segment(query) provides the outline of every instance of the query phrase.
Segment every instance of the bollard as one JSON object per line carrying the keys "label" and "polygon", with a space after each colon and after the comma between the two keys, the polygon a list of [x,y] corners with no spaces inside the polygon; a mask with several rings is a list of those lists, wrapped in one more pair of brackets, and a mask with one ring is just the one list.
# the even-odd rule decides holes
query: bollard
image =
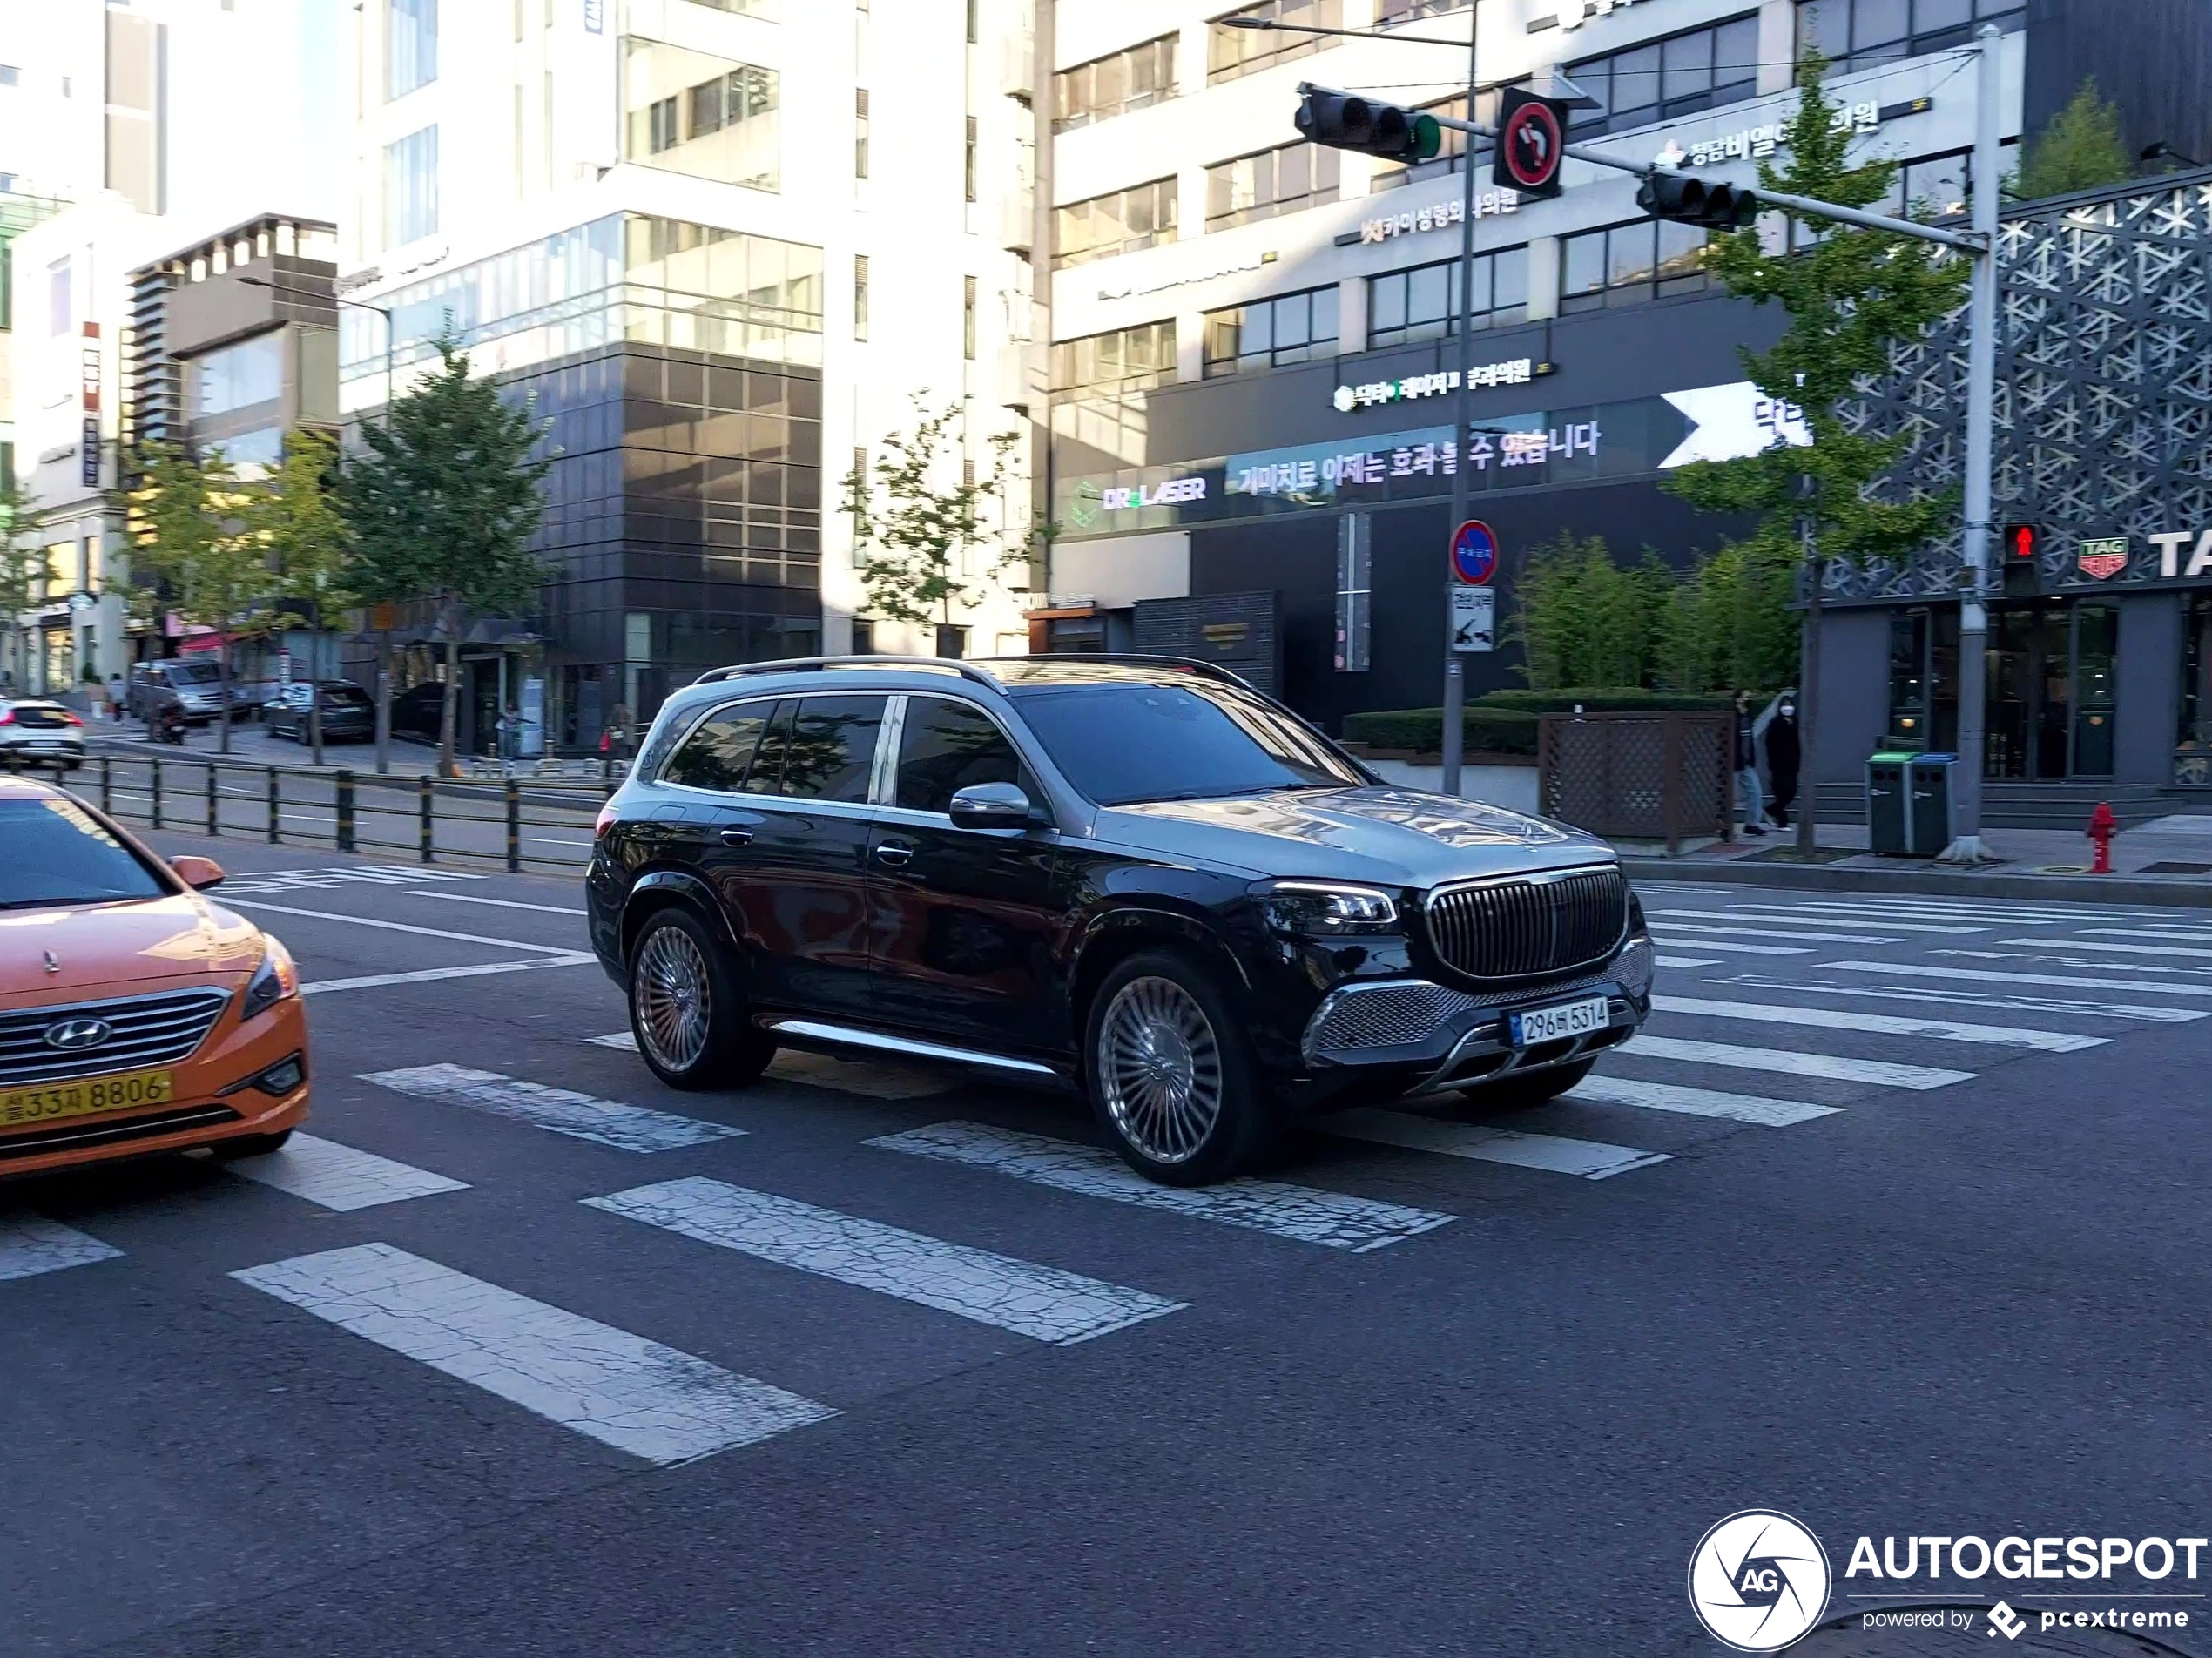
{"label": "bollard", "polygon": [[420,861],[427,865],[434,861],[433,816],[434,804],[434,785],[431,778],[427,774],[418,778]]}
{"label": "bollard", "polygon": [[150,761],[151,826],[157,830],[163,827],[162,799],[162,763],[158,758]]}
{"label": "bollard", "polygon": [[280,772],[273,765],[267,773],[267,819],[266,837],[268,844],[280,844]]}
{"label": "bollard", "polygon": [[506,848],[506,867],[510,873],[521,871],[520,799],[519,784],[510,778],[505,785]]}
{"label": "bollard", "polygon": [[100,760],[100,805],[104,812],[112,815],[112,757],[103,755]]}
{"label": "bollard", "polygon": [[355,784],[354,773],[348,769],[340,769],[336,774],[335,828],[336,851],[351,853],[355,850],[356,830],[355,820]]}
{"label": "bollard", "polygon": [[2107,874],[2112,873],[2110,859],[2110,841],[2116,830],[2115,819],[2108,804],[2101,802],[2094,809],[2087,832],[2094,844],[2094,855],[2090,873],[2094,874]]}
{"label": "bollard", "polygon": [[206,763],[206,832],[212,837],[220,835],[219,813],[219,774],[215,763],[212,760]]}

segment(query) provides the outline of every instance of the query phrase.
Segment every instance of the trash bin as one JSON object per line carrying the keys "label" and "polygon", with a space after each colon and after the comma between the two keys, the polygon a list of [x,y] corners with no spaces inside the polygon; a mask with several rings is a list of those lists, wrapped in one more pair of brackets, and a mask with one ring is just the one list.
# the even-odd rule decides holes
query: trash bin
{"label": "trash bin", "polygon": [[1913,757],[1910,764],[1906,828],[1907,851],[1912,855],[1932,858],[1943,852],[1954,838],[1954,785],[1958,758],[1955,753],[1925,753]]}
{"label": "trash bin", "polygon": [[1871,852],[1894,856],[1910,855],[1907,804],[1909,769],[1919,757],[1911,752],[1892,751],[1871,754],[1866,763],[1866,817]]}

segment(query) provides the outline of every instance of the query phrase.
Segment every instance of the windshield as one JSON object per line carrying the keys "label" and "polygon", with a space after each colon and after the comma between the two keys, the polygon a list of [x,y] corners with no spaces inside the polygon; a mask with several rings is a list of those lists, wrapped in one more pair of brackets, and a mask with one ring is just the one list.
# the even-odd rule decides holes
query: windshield
{"label": "windshield", "polygon": [[72,800],[56,799],[0,800],[0,844],[8,853],[0,861],[0,909],[159,898],[168,891],[142,862]]}
{"label": "windshield", "polygon": [[1366,780],[1321,737],[1299,722],[1232,686],[1207,681],[1162,685],[1125,683],[1047,686],[1012,693],[1031,728],[1074,786],[1093,801],[1109,806],[1150,801],[1205,799],[1287,788],[1359,786]]}
{"label": "windshield", "polygon": [[190,663],[172,662],[165,664],[161,671],[171,685],[215,684],[219,678],[219,668],[212,662]]}
{"label": "windshield", "polygon": [[332,684],[322,686],[322,701],[326,706],[341,706],[351,708],[361,708],[371,706],[370,700],[365,691],[350,684]]}

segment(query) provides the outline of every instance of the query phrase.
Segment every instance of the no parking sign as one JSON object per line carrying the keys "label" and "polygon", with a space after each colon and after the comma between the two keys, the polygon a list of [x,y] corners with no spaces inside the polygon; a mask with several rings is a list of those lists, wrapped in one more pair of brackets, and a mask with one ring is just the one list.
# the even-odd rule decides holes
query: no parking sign
{"label": "no parking sign", "polygon": [[1483,522],[1471,519],[1460,524],[1453,536],[1451,547],[1452,573],[1460,583],[1478,586],[1489,584],[1496,570],[1500,554],[1494,532]]}

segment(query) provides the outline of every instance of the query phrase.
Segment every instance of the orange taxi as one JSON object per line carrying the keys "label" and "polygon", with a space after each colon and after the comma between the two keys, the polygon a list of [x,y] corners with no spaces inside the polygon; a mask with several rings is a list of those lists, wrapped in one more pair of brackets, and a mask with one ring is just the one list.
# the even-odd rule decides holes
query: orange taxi
{"label": "orange taxi", "polygon": [[308,1112],[307,1038],[294,965],[280,941],[200,894],[224,879],[219,865],[189,855],[165,862],[102,814],[58,787],[0,774],[0,1179],[148,1153],[206,1148],[230,1157],[277,1149]]}

